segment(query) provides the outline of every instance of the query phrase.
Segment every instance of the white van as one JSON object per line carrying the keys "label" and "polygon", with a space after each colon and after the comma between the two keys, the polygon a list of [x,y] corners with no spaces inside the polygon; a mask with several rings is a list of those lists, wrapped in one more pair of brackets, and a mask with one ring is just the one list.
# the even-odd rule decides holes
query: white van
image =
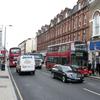
{"label": "white van", "polygon": [[16,71],[17,72],[20,74],[22,73],[20,72],[32,72],[30,73],[35,74],[35,61],[34,56],[30,55],[22,55],[18,58],[17,62]]}

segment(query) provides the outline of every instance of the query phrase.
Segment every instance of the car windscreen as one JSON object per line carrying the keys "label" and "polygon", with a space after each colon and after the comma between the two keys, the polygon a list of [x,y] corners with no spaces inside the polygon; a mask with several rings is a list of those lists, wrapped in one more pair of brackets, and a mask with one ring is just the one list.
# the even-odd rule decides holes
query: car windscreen
{"label": "car windscreen", "polygon": [[42,58],[41,54],[33,54],[34,58],[37,59],[42,59]]}
{"label": "car windscreen", "polygon": [[77,65],[72,65],[73,68],[79,68],[79,66]]}
{"label": "car windscreen", "polygon": [[20,52],[20,49],[11,49],[11,53],[12,53],[16,54]]}
{"label": "car windscreen", "polygon": [[68,66],[63,66],[62,69],[64,72],[68,72],[72,71],[72,68]]}

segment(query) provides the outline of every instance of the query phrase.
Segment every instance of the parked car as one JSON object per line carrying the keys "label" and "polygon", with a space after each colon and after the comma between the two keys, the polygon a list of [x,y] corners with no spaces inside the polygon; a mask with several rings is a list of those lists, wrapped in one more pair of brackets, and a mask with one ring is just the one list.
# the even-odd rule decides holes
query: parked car
{"label": "parked car", "polygon": [[88,68],[83,66],[73,65],[70,66],[75,70],[79,72],[85,76],[87,76],[91,74],[92,74],[92,70],[88,70]]}
{"label": "parked car", "polygon": [[69,66],[57,64],[55,65],[54,66],[51,71],[52,78],[57,78],[61,80],[63,81],[61,82],[78,82],[82,83],[84,80],[84,75],[76,71],[75,71]]}

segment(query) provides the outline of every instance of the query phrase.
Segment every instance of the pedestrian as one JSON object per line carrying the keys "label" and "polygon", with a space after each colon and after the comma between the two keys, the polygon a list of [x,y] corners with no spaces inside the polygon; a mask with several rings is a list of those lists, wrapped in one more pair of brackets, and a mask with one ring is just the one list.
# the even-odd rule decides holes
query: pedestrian
{"label": "pedestrian", "polygon": [[93,74],[95,74],[95,60],[92,61],[91,69]]}
{"label": "pedestrian", "polygon": [[98,72],[100,76],[100,63],[98,63]]}
{"label": "pedestrian", "polygon": [[96,72],[98,75],[99,71],[99,63],[97,61],[96,68]]}
{"label": "pedestrian", "polygon": [[5,61],[2,61],[1,68],[1,70],[5,70]]}
{"label": "pedestrian", "polygon": [[88,70],[91,70],[91,65],[92,65],[90,61],[88,63]]}

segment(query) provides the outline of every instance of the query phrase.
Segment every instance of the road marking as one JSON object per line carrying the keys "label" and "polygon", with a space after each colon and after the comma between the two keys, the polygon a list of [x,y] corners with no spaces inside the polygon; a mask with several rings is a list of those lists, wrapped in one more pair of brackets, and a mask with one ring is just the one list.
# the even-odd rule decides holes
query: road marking
{"label": "road marking", "polygon": [[18,88],[17,84],[16,83],[10,70],[9,68],[9,72],[11,77],[16,89],[19,96],[20,100],[24,100],[21,94],[19,89]]}
{"label": "road marking", "polygon": [[90,90],[86,88],[83,88],[83,90],[87,91],[96,95],[100,96],[100,93],[98,93],[94,91]]}

